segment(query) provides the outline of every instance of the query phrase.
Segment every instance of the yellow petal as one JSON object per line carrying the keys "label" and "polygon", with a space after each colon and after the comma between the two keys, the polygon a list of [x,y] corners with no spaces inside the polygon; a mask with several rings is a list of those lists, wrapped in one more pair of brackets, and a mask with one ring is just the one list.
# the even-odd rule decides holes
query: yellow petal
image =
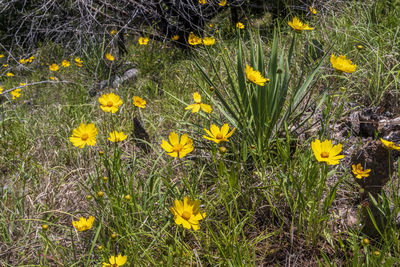
{"label": "yellow petal", "polygon": [[200,93],[199,95],[196,91],[194,94],[193,92],[193,98],[196,103],[201,103],[201,98]]}
{"label": "yellow petal", "polygon": [[171,132],[169,136],[169,140],[171,145],[173,146],[179,144],[179,135],[174,132]]}

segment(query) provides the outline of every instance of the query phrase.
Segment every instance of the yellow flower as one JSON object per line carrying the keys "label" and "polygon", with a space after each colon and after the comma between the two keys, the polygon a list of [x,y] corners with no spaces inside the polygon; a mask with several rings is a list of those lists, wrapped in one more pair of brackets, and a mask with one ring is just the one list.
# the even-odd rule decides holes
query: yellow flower
{"label": "yellow flower", "polygon": [[24,87],[28,84],[26,83],[24,83],[22,82],[21,81],[20,86]]}
{"label": "yellow flower", "polygon": [[106,55],[106,59],[110,61],[114,61],[115,58],[113,58],[115,57],[110,54],[108,52]]}
{"label": "yellow flower", "polygon": [[79,127],[73,130],[73,134],[72,135],[69,139],[72,143],[73,145],[77,147],[82,148],[86,145],[90,146],[94,146],[96,143],[96,138],[98,131],[94,124],[92,123],[87,124],[81,123]]}
{"label": "yellow flower", "polygon": [[21,89],[19,88],[20,89],[16,89],[10,92],[12,96],[12,98],[13,100],[20,97],[21,95]]}
{"label": "yellow flower", "polygon": [[53,64],[49,66],[50,71],[58,71],[59,70],[59,66],[57,64]]}
{"label": "yellow flower", "polygon": [[380,137],[381,142],[385,145],[384,146],[392,150],[396,150],[400,151],[400,146],[397,145],[393,142],[385,140],[381,138]]}
{"label": "yellow flower", "polygon": [[115,30],[111,30],[110,33],[112,35],[116,35],[117,34],[117,30],[113,29]]}
{"label": "yellow flower", "polygon": [[146,100],[145,100],[142,98],[138,96],[134,96],[133,99],[133,104],[137,107],[141,108],[145,108],[146,106]]}
{"label": "yellow flower", "polygon": [[83,61],[78,57],[77,56],[74,60],[76,64],[78,67],[82,67],[83,65]]}
{"label": "yellow flower", "polygon": [[195,104],[191,104],[184,109],[187,110],[191,109],[192,111],[192,113],[197,113],[201,108],[204,112],[209,113],[211,113],[212,109],[210,105],[206,104],[203,104],[201,101],[201,96],[200,96],[197,92],[193,93],[193,98],[195,102]]}
{"label": "yellow flower", "polygon": [[311,6],[309,6],[309,8],[310,12],[314,15],[318,14],[317,13],[316,9]]}
{"label": "yellow flower", "polygon": [[61,63],[64,68],[69,67],[70,66],[70,62],[67,60],[63,60],[62,63]]}
{"label": "yellow flower", "polygon": [[237,22],[236,27],[240,29],[244,29],[245,27],[245,25],[243,23],[239,22]]}
{"label": "yellow flower", "polygon": [[304,30],[313,30],[314,28],[315,27],[311,27],[307,24],[303,23],[296,17],[294,17],[293,20],[288,22],[289,26],[291,26],[295,31],[300,32]]}
{"label": "yellow flower", "polygon": [[31,56],[31,58],[30,56],[28,60],[30,63],[34,60],[32,59],[35,59],[35,56]]}
{"label": "yellow flower", "polygon": [[4,56],[4,54],[0,54],[0,58],[3,58]]}
{"label": "yellow flower", "polygon": [[15,76],[14,75],[13,73],[9,72],[7,72],[6,76],[11,77]]}
{"label": "yellow flower", "polygon": [[26,60],[25,59],[21,59],[20,58],[19,63],[24,64],[26,63]]}
{"label": "yellow flower", "polygon": [[206,212],[202,212],[200,209],[200,200],[192,200],[188,197],[185,197],[183,202],[179,200],[175,199],[174,204],[170,209],[174,216],[174,220],[177,225],[183,225],[184,228],[189,229],[194,228],[192,229],[196,231],[200,229],[199,221],[206,217]]}
{"label": "yellow flower", "polygon": [[217,4],[220,6],[225,6],[227,2],[227,0],[222,0]]}
{"label": "yellow flower", "polygon": [[190,33],[188,37],[188,42],[189,44],[194,46],[202,43],[202,39],[194,34],[195,33],[191,32]]}
{"label": "yellow flower", "polygon": [[266,82],[267,82],[271,81],[267,78],[264,78],[259,71],[254,70],[254,69],[247,64],[245,70],[248,81],[249,81],[256,84],[260,86],[264,86]]}
{"label": "yellow flower", "polygon": [[332,53],[330,60],[331,63],[334,69],[335,69],[342,72],[351,73],[355,72],[357,66],[356,64],[352,64],[352,61],[348,59],[346,59],[346,56],[342,55],[341,55],[337,57],[333,54]]}
{"label": "yellow flower", "polygon": [[179,135],[174,132],[171,132],[168,139],[170,143],[169,144],[166,140],[162,140],[162,142],[161,146],[167,153],[169,155],[173,157],[177,157],[182,158],[187,154],[193,151],[194,147],[193,146],[193,140],[189,138],[187,134],[183,134],[179,141]]}
{"label": "yellow flower", "polygon": [[140,37],[138,41],[140,45],[147,45],[149,41],[149,38],[147,37]]}
{"label": "yellow flower", "polygon": [[329,165],[335,165],[339,164],[340,159],[344,158],[346,156],[342,155],[338,155],[342,150],[342,144],[340,144],[333,146],[331,140],[326,140],[321,143],[321,141],[317,139],[315,141],[311,142],[311,146],[317,161],[321,162],[325,162]]}
{"label": "yellow flower", "polygon": [[1,95],[3,91],[3,88],[0,84],[0,95]]}
{"label": "yellow flower", "polygon": [[361,179],[364,177],[368,177],[370,172],[371,172],[371,169],[365,169],[365,171],[359,162],[357,165],[353,164],[352,167],[352,171],[355,176],[356,174],[356,178]]}
{"label": "yellow flower", "polygon": [[91,216],[87,219],[83,218],[85,217],[81,217],[80,216],[79,221],[72,221],[73,226],[80,232],[84,231],[89,230],[92,228],[95,218],[92,216]]}
{"label": "yellow flower", "polygon": [[179,35],[174,35],[173,37],[172,35],[172,40],[175,41],[179,40]]}
{"label": "yellow flower", "polygon": [[8,66],[8,64],[3,64],[3,67],[7,68]]}
{"label": "yellow flower", "polygon": [[109,133],[109,137],[108,140],[112,142],[119,142],[125,140],[127,137],[127,135],[123,133],[125,132],[119,132],[115,130],[113,132]]}
{"label": "yellow flower", "polygon": [[117,257],[113,256],[112,255],[109,259],[109,263],[107,263],[103,262],[103,266],[101,267],[117,267],[125,265],[127,261],[127,256],[122,256],[120,253]]}
{"label": "yellow flower", "polygon": [[203,135],[203,139],[204,138],[208,140],[213,141],[218,144],[221,142],[225,141],[229,141],[228,138],[233,134],[236,129],[237,128],[233,128],[231,132],[229,132],[229,128],[230,128],[228,124],[225,124],[220,128],[214,124],[212,124],[209,130],[205,128],[204,129],[208,135],[209,136]]}
{"label": "yellow flower", "polygon": [[57,79],[53,76],[50,76],[49,78],[54,81],[55,80]]}
{"label": "yellow flower", "polygon": [[210,28],[214,28],[215,26],[215,24],[214,23],[210,23],[209,26]]}
{"label": "yellow flower", "polygon": [[215,38],[213,37],[205,37],[203,40],[203,44],[207,46],[214,45],[215,43]]}
{"label": "yellow flower", "polygon": [[100,107],[103,111],[108,112],[115,113],[117,112],[119,108],[123,103],[122,99],[117,95],[113,93],[108,93],[110,94],[105,94],[100,97],[99,98],[98,100],[100,104]]}
{"label": "yellow flower", "polygon": [[202,4],[206,4],[206,0],[199,0],[199,3]]}

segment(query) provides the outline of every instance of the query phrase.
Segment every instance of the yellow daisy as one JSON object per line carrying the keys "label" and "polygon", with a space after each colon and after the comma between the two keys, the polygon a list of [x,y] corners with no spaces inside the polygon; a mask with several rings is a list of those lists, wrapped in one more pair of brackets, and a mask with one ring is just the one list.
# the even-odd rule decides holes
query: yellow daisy
{"label": "yellow daisy", "polygon": [[209,113],[213,112],[211,106],[207,104],[203,104],[201,101],[201,96],[196,92],[194,93],[193,94],[193,98],[195,102],[194,104],[191,104],[184,109],[187,110],[191,109],[192,111],[192,113],[197,113],[201,108],[204,112]]}
{"label": "yellow daisy", "polygon": [[112,142],[120,142],[126,139],[127,137],[127,135],[123,132],[119,132],[115,130],[113,132],[109,133],[109,135],[108,140]]}
{"label": "yellow daisy", "polygon": [[165,141],[167,140],[162,140],[162,142],[161,146],[167,153],[169,155],[173,157],[177,157],[182,158],[186,155],[194,150],[193,144],[193,140],[189,138],[187,134],[183,134],[179,139],[179,135],[174,132],[171,132],[169,136],[169,142]]}
{"label": "yellow daisy", "polygon": [[248,81],[249,81],[256,84],[260,86],[264,86],[266,82],[267,82],[271,81],[267,78],[264,78],[259,71],[254,70],[254,69],[247,64],[246,65],[245,71]]}
{"label": "yellow daisy", "polygon": [[400,151],[400,146],[397,145],[393,142],[385,140],[381,138],[380,139],[384,146],[392,150],[395,150]]}
{"label": "yellow daisy", "polygon": [[117,267],[125,265],[127,261],[127,256],[122,256],[120,253],[117,257],[113,256],[112,255],[109,259],[109,263],[106,263],[104,261],[102,267]]}
{"label": "yellow daisy", "polygon": [[205,37],[205,39],[204,37],[202,41],[203,43],[203,44],[207,46],[214,45],[216,40],[215,39],[214,37]]}
{"label": "yellow daisy", "polygon": [[197,45],[198,45],[202,43],[202,39],[194,34],[193,32],[190,32],[188,38],[188,42],[189,44],[194,46]]}
{"label": "yellow daisy", "polygon": [[331,140],[326,140],[321,143],[321,141],[317,139],[315,141],[311,142],[311,146],[314,153],[316,159],[320,162],[325,162],[329,165],[335,165],[339,164],[340,159],[344,158],[346,156],[342,155],[338,155],[342,150],[342,144],[340,144],[333,146]]}
{"label": "yellow daisy", "polygon": [[289,26],[290,26],[297,32],[301,32],[305,30],[313,30],[314,28],[315,27],[311,27],[307,24],[303,23],[296,17],[294,17],[293,20],[288,22]]}
{"label": "yellow daisy", "polygon": [[81,123],[79,127],[73,130],[73,134],[72,135],[69,139],[72,143],[73,145],[77,147],[82,148],[86,145],[90,146],[94,146],[96,143],[96,138],[98,131],[94,124],[92,123],[87,124]]}
{"label": "yellow daisy", "polygon": [[91,216],[87,219],[83,218],[85,217],[81,217],[80,216],[79,221],[72,221],[73,226],[80,232],[84,231],[89,230],[92,228],[95,218],[92,216]]}
{"label": "yellow daisy", "polygon": [[138,96],[134,96],[133,99],[133,104],[137,107],[145,109],[144,108],[146,107],[146,102],[147,104],[146,100],[145,100],[142,98]]}
{"label": "yellow daisy", "polygon": [[63,60],[61,64],[61,65],[65,68],[70,66],[70,61],[67,60]]}
{"label": "yellow daisy", "polygon": [[119,108],[123,103],[122,99],[117,95],[113,93],[108,93],[110,94],[105,94],[100,97],[99,98],[98,100],[100,104],[100,108],[104,111],[107,112],[116,113],[119,109]]}
{"label": "yellow daisy", "polygon": [[21,89],[19,88],[20,89],[16,89],[10,92],[12,96],[12,98],[13,100],[20,97],[21,95]]}
{"label": "yellow daisy", "polygon": [[138,41],[139,44],[142,45],[147,45],[149,41],[149,38],[147,37],[140,37]]}
{"label": "yellow daisy", "polygon": [[331,63],[334,69],[342,72],[351,73],[355,72],[357,66],[356,64],[352,64],[352,61],[348,59],[346,59],[346,56],[342,55],[341,55],[337,57],[333,54],[332,53],[330,60]]}
{"label": "yellow daisy", "polygon": [[105,57],[106,57],[106,59],[110,61],[114,61],[115,60],[114,56],[108,53],[107,53]]}
{"label": "yellow daisy", "polygon": [[170,209],[174,216],[174,220],[177,225],[181,225],[187,229],[192,229],[196,231],[200,229],[199,221],[206,217],[206,212],[202,212],[200,209],[200,200],[192,200],[188,197],[185,197],[183,202],[179,200],[175,199],[174,204]]}
{"label": "yellow daisy", "polygon": [[371,172],[371,169],[365,169],[365,171],[359,162],[357,165],[353,164],[352,167],[352,171],[356,178],[361,179],[364,177],[368,177],[370,172]]}
{"label": "yellow daisy", "polygon": [[237,22],[236,25],[236,27],[240,29],[244,29],[245,27],[245,25],[243,23],[239,22]]}
{"label": "yellow daisy", "polygon": [[231,132],[229,132],[229,128],[230,128],[228,124],[225,124],[220,128],[214,124],[212,124],[209,130],[205,128],[204,129],[208,135],[209,136],[203,135],[203,139],[204,138],[208,140],[213,141],[218,144],[221,142],[226,141],[226,142],[230,140],[227,139],[235,132],[236,128],[233,128]]}
{"label": "yellow daisy", "polygon": [[225,6],[227,2],[227,0],[222,0],[217,4],[220,6]]}

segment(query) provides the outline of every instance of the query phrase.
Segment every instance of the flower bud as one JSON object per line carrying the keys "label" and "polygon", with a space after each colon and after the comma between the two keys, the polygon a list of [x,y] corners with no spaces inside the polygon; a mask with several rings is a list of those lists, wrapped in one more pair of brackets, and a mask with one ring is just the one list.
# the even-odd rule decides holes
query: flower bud
{"label": "flower bud", "polygon": [[374,256],[379,257],[381,255],[380,251],[375,251],[373,252]]}
{"label": "flower bud", "polygon": [[357,45],[356,47],[358,50],[362,50],[364,47],[361,45]]}
{"label": "flower bud", "polygon": [[103,197],[104,195],[105,194],[101,191],[100,190],[97,194],[98,197]]}
{"label": "flower bud", "polygon": [[102,249],[104,248],[100,245],[96,248],[100,251],[104,250]]}
{"label": "flower bud", "polygon": [[365,238],[362,240],[362,245],[367,246],[370,244],[370,243],[369,239]]}
{"label": "flower bud", "polygon": [[104,178],[103,176],[103,180],[106,181],[108,180],[108,177],[105,176]]}
{"label": "flower bud", "polygon": [[220,153],[223,154],[227,152],[227,148],[223,146],[222,145],[219,149]]}
{"label": "flower bud", "polygon": [[42,227],[43,232],[44,231],[48,230],[49,226],[47,224],[43,224]]}
{"label": "flower bud", "polygon": [[117,238],[117,234],[116,233],[112,233],[111,236],[112,239],[116,239]]}
{"label": "flower bud", "polygon": [[87,195],[86,198],[87,200],[91,200],[92,198],[92,196],[91,195]]}
{"label": "flower bud", "polygon": [[131,200],[131,196],[130,195],[126,195],[124,196],[125,200],[130,201]]}

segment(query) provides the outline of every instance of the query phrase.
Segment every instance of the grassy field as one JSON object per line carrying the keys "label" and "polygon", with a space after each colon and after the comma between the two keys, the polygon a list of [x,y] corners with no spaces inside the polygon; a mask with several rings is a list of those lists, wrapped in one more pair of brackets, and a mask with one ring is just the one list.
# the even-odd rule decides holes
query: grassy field
{"label": "grassy field", "polygon": [[[400,102],[400,1],[334,1],[329,5],[317,7],[315,15],[310,11],[293,14],[273,22],[268,14],[262,17],[250,17],[243,21],[243,29],[231,27],[227,13],[220,15],[207,28],[207,37],[215,37],[215,45],[197,44],[186,50],[175,48],[172,42],[161,43],[150,39],[147,44],[138,44],[138,36],[128,36],[129,52],[122,58],[117,56],[114,44],[105,40],[103,46],[93,46],[76,55],[58,45],[44,44],[35,54],[11,55],[1,51],[0,144],[0,266],[114,266],[127,262],[123,266],[395,266],[400,264],[399,220],[400,206],[399,180]],[[114,77],[133,67],[139,71],[138,77],[114,88],[111,84]],[[315,29],[295,30],[288,24],[295,16]],[[109,85],[90,96],[89,92],[100,80],[109,80]],[[109,134],[115,131],[126,133],[127,139],[118,141]],[[331,63],[341,54],[353,62]],[[94,221],[77,223],[81,217],[94,217]],[[138,96],[147,103],[132,101]],[[201,103],[194,93],[201,95]]]}

